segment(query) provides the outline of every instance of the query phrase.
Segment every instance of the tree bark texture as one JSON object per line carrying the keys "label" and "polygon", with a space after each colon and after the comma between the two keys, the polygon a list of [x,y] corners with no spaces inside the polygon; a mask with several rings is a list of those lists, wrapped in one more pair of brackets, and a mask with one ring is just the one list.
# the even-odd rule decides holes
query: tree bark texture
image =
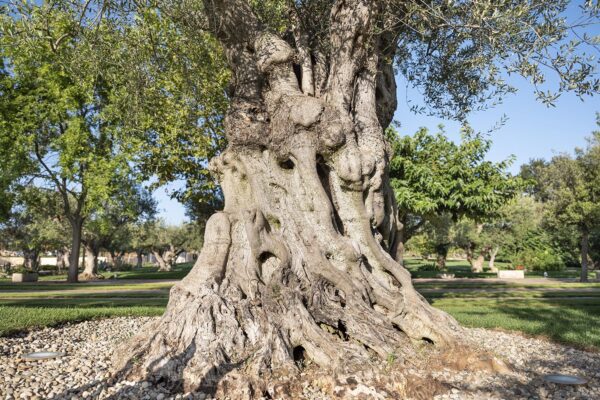
{"label": "tree bark texture", "polygon": [[228,148],[209,164],[219,179],[225,198],[224,210],[213,215],[207,222],[202,253],[189,275],[173,287],[166,313],[123,347],[117,361],[121,373],[133,378],[158,379],[192,390],[235,392],[237,398],[261,397],[270,378],[280,371],[298,371],[298,359],[331,369],[363,368],[392,354],[400,358],[415,355],[415,343],[426,341],[444,347],[458,343],[462,330],[453,318],[431,306],[412,286],[410,273],[390,256],[397,229],[394,197],[387,178],[390,151],[382,130],[391,120],[396,104],[393,68],[376,49],[383,44],[374,36],[366,34],[372,29],[372,8],[366,1],[336,1],[331,14],[331,56],[326,64],[317,57],[303,57],[300,37],[293,44],[261,29],[245,1],[206,1],[213,30],[222,43],[233,72],[234,91],[225,122]]}
{"label": "tree bark texture", "polygon": [[39,267],[39,255],[40,251],[37,249],[25,249],[27,250],[23,250],[24,260],[24,267],[32,271],[38,271]]}
{"label": "tree bark texture", "polygon": [[471,264],[471,271],[477,273],[482,273],[483,271],[483,267],[485,258],[483,253],[479,253],[476,257],[472,257],[470,260]]}
{"label": "tree bark texture", "polygon": [[449,250],[450,245],[448,244],[440,244],[436,245],[436,268],[439,270],[445,270],[446,268],[446,262]]}

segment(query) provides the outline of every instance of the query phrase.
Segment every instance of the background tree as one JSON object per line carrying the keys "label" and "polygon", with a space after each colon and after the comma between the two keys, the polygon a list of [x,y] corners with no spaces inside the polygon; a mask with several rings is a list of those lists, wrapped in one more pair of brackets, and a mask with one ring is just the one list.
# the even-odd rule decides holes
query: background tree
{"label": "background tree", "polygon": [[132,174],[130,147],[124,142],[123,125],[117,113],[128,94],[122,90],[124,77],[115,67],[116,59],[120,57],[122,31],[118,29],[113,19],[100,18],[98,23],[90,26],[91,14],[90,3],[66,2],[40,3],[12,3],[7,13],[0,15],[2,57],[10,70],[12,111],[9,121],[11,130],[0,132],[3,141],[12,140],[26,161],[28,169],[18,174],[21,179],[35,179],[37,184],[61,193],[63,214],[71,225],[72,239],[68,279],[71,283],[77,281],[79,253],[82,229],[85,219],[105,200],[113,195],[118,188],[114,181]]}
{"label": "background tree", "polygon": [[150,221],[138,222],[130,225],[128,229],[130,233],[130,249],[136,253],[136,268],[143,268],[143,255],[149,253],[151,248],[153,235],[152,228],[155,222],[154,219]]}
{"label": "background tree", "polygon": [[27,186],[19,189],[15,194],[15,202],[6,221],[1,225],[2,244],[4,248],[23,253],[24,261],[24,267],[33,271],[37,271],[39,267],[40,255],[45,251],[51,251],[60,245],[61,238],[60,225],[57,220],[57,197],[55,193],[32,186]]}
{"label": "background tree", "polygon": [[533,190],[536,197],[545,204],[546,212],[545,224],[559,231],[569,226],[575,229],[580,242],[581,281],[587,281],[590,243],[590,235],[600,224],[600,132],[596,132],[588,139],[588,145],[585,149],[576,148],[574,157],[567,154],[557,155],[548,162],[536,160],[523,167],[523,174],[536,180]]}
{"label": "background tree", "polygon": [[[401,224],[396,242],[396,247],[391,250],[397,260],[402,260],[405,244],[427,221],[431,222],[430,230],[437,230],[432,237],[437,254],[437,266],[442,270],[445,266],[445,259],[452,241],[449,236],[451,221],[458,221],[463,218],[469,218],[479,224],[497,214],[498,210],[515,196],[523,186],[520,178],[511,176],[507,170],[513,160],[510,159],[496,163],[484,160],[491,146],[491,139],[481,134],[473,132],[469,127],[463,127],[461,144],[455,144],[446,137],[443,130],[434,135],[423,128],[414,135],[400,138],[392,128],[387,131],[392,143],[394,155],[390,163],[390,180],[396,199],[398,210],[398,219]],[[473,253],[477,234],[475,230],[474,235],[462,236],[468,243],[465,247]],[[475,270],[480,271],[482,267],[481,253],[471,259]]]}
{"label": "background tree", "polygon": [[168,225],[162,220],[158,220],[149,226],[150,232],[149,236],[150,250],[156,259],[159,265],[159,271],[171,271],[179,255],[188,250],[193,248],[194,251],[198,251],[198,245],[200,245],[198,238],[198,226],[194,224]]}
{"label": "background tree", "polygon": [[130,247],[131,234],[130,229],[133,224],[142,224],[153,219],[156,213],[156,202],[149,191],[134,182],[124,181],[115,195],[105,201],[102,207],[89,216],[84,227],[83,242],[86,253],[86,263],[85,268],[79,279],[87,280],[99,278],[98,271],[98,257],[101,250],[107,250],[110,265],[117,268],[121,258]]}

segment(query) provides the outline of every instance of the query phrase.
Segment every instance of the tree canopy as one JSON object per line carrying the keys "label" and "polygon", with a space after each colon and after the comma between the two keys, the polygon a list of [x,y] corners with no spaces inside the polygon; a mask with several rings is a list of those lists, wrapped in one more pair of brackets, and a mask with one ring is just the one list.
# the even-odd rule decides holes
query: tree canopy
{"label": "tree canopy", "polygon": [[[580,237],[581,247],[582,280],[587,280],[587,268],[590,255],[590,236],[594,234],[600,224],[600,132],[595,131],[588,139],[587,148],[576,148],[574,156],[567,154],[560,154],[554,157],[550,161],[540,160],[533,160],[522,168],[522,176],[533,180],[534,184],[531,189],[533,195],[546,205],[546,224],[555,230],[560,231],[567,227],[573,227]],[[600,127],[600,115],[597,121]]]}
{"label": "tree canopy", "polygon": [[436,134],[430,134],[424,127],[412,136],[399,137],[394,130],[390,129],[388,135],[392,143],[394,155],[390,163],[390,182],[394,192],[398,208],[399,219],[403,225],[401,233],[404,241],[408,240],[428,221],[435,226],[438,231],[437,246],[440,254],[445,254],[450,243],[449,235],[441,233],[450,231],[443,227],[448,225],[447,219],[457,221],[464,217],[480,222],[493,218],[506,203],[516,196],[523,187],[521,179],[510,175],[508,168],[512,162],[511,158],[497,163],[485,160],[491,145],[491,139],[482,134],[476,133],[468,127],[464,127],[461,135],[462,141],[457,144],[448,139],[442,130]]}

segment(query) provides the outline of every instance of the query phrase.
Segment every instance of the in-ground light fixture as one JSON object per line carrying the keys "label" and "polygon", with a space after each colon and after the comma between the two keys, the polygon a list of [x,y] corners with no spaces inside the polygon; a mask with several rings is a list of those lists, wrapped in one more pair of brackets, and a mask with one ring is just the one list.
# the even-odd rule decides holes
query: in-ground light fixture
{"label": "in-ground light fixture", "polygon": [[589,381],[588,379],[583,377],[570,375],[554,374],[544,375],[542,379],[546,382],[557,384],[566,385],[583,385],[588,383]]}
{"label": "in-ground light fixture", "polygon": [[24,355],[20,357],[24,360],[30,361],[39,360],[45,360],[59,358],[65,356],[66,354],[62,352],[42,351],[38,351],[40,352],[35,352],[24,354]]}

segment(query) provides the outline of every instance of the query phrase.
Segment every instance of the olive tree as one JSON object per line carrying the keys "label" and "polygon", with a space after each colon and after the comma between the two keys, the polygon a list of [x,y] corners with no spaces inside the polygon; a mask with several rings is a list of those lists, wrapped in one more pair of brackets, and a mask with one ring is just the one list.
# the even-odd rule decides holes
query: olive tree
{"label": "olive tree", "polygon": [[413,288],[410,275],[390,254],[399,230],[394,195],[387,178],[390,149],[384,134],[396,108],[395,68],[421,89],[432,108],[461,117],[488,99],[495,99],[512,90],[502,79],[503,69],[523,74],[542,87],[545,65],[560,73],[560,89],[571,89],[582,95],[599,90],[590,62],[568,44],[558,52],[553,47],[568,41],[566,24],[560,15],[569,3],[562,1],[487,1],[427,2],[386,0],[284,1],[207,0],[162,2],[160,16],[175,19],[183,32],[210,32],[220,43],[231,74],[228,90],[229,105],[223,121],[227,147],[210,161],[210,169],[219,179],[225,206],[207,221],[200,260],[186,278],[173,287],[166,313],[141,331],[119,353],[117,367],[129,377],[158,379],[187,390],[209,390],[218,396],[248,397],[265,393],[275,373],[298,370],[299,360],[308,360],[325,368],[351,370],[373,365],[392,354],[403,360],[416,354],[415,343],[425,341],[441,347],[460,344],[463,331],[453,318],[429,305]]}

